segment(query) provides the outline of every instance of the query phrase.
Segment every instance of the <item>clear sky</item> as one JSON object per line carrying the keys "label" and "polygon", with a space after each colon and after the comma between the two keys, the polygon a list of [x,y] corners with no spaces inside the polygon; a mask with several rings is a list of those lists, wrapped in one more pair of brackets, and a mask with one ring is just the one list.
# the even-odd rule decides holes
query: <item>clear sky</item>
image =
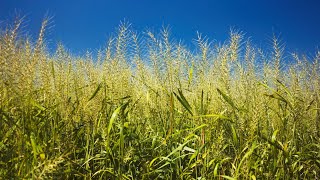
{"label": "clear sky", "polygon": [[173,37],[178,40],[180,39],[188,45],[192,47],[191,40],[196,37],[196,32],[198,31],[215,41],[225,41],[231,27],[242,31],[246,33],[246,37],[250,37],[257,46],[263,46],[270,45],[270,39],[273,33],[279,35],[289,51],[310,52],[312,53],[320,49],[320,0],[314,0],[213,0],[98,0],[0,0],[0,21],[3,26],[5,20],[12,19],[16,11],[23,15],[26,15],[26,26],[24,30],[28,31],[35,37],[39,30],[44,15],[48,12],[53,18],[53,27],[48,34],[49,45],[53,46],[60,41],[69,49],[73,52],[85,52],[86,49],[95,50],[105,45],[108,38],[114,31],[121,21],[125,19],[131,23],[134,29],[140,32],[147,29],[152,29],[156,32],[164,25],[170,25]]}

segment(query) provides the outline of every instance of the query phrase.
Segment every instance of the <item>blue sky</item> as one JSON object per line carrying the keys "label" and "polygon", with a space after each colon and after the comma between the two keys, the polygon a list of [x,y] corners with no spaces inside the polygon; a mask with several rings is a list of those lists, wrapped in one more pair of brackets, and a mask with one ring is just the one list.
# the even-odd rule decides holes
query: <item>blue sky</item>
{"label": "blue sky", "polygon": [[86,49],[95,50],[104,46],[108,38],[115,30],[119,23],[125,19],[130,22],[135,30],[142,32],[147,29],[152,29],[156,32],[160,30],[163,25],[168,25],[171,27],[172,37],[178,40],[180,39],[189,46],[192,47],[192,39],[196,37],[197,30],[216,42],[221,42],[227,39],[230,28],[234,28],[243,31],[257,46],[265,48],[269,46],[271,42],[270,39],[273,33],[279,36],[286,45],[288,51],[310,52],[312,53],[320,49],[320,0],[314,0],[233,0],[210,0],[118,0],[57,0],[53,1],[45,0],[0,0],[0,25],[4,24],[3,20],[13,19],[16,11],[26,16],[26,26],[24,30],[29,32],[35,38],[40,28],[42,18],[48,12],[53,18],[52,27],[49,32],[47,39],[52,48],[55,44],[60,41],[69,49],[73,52],[85,52]]}

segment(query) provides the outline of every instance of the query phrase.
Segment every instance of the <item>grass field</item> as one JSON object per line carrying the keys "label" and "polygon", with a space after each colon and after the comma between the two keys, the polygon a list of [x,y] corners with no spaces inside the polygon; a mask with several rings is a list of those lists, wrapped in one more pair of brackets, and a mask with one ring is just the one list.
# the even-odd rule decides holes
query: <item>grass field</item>
{"label": "grass field", "polygon": [[164,28],[159,34],[148,32],[139,36],[125,23],[119,26],[117,34],[107,42],[106,48],[93,55],[89,53],[83,57],[73,56],[60,44],[54,53],[50,54],[46,46],[45,36],[48,20],[43,21],[39,36],[35,41],[20,34],[21,19],[17,19],[14,23],[2,29],[0,37],[0,153],[0,179],[203,179],[320,179],[320,52],[315,53],[313,57],[287,53],[280,42],[274,38],[269,50],[262,50],[254,46],[240,32],[232,31],[229,40],[223,43],[212,44],[200,34],[196,40],[197,50],[191,52],[181,44],[172,42],[168,30]]}

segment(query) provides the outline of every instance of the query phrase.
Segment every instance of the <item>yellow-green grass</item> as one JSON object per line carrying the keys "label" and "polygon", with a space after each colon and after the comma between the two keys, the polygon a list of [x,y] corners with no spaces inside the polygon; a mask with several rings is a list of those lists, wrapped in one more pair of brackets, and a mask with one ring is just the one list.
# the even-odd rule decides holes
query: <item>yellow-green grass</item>
{"label": "yellow-green grass", "polygon": [[230,32],[230,40],[222,44],[212,44],[199,34],[197,41],[198,49],[193,53],[180,44],[172,43],[167,29],[162,30],[159,36],[149,32],[138,37],[127,23],[120,25],[118,35],[109,40],[105,49],[98,52],[95,59],[89,53],[84,57],[71,56],[60,44],[53,55],[48,53],[45,44],[45,31],[48,21],[44,21],[37,42],[19,35],[21,20],[17,19],[15,23],[1,32],[0,40],[0,176],[4,179],[164,179],[316,179],[320,177],[320,68],[319,64],[320,52],[311,57],[294,54],[283,58],[286,53],[277,39],[273,39],[273,49],[266,53],[252,45],[237,31]]}

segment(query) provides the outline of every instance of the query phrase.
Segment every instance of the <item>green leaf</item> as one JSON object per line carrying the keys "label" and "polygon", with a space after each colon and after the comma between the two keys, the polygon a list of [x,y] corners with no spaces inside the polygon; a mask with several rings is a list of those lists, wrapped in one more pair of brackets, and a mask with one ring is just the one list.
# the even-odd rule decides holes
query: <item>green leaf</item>
{"label": "green leaf", "polygon": [[[292,104],[277,91],[271,88],[267,85],[263,83],[258,83],[261,85],[273,92],[271,95],[267,94],[264,94],[267,96],[271,98],[276,99],[285,103],[288,104],[291,109],[293,109],[293,108]],[[290,92],[289,95],[291,95]]]}
{"label": "green leaf", "polygon": [[94,92],[91,96],[88,101],[92,100],[97,94],[101,88],[101,82],[97,87]]}
{"label": "green leaf", "polygon": [[219,176],[225,179],[231,180],[235,180],[237,179],[229,176],[223,175],[221,175]]}
{"label": "green leaf", "polygon": [[215,165],[214,172],[214,177],[218,176],[218,170],[220,163],[218,163]]}
{"label": "green leaf", "polygon": [[254,142],[251,147],[249,151],[244,155],[239,164],[236,170],[236,174],[238,177],[240,169],[245,159],[247,159],[253,152],[258,146],[257,147],[256,142]]}
{"label": "green leaf", "polygon": [[32,147],[33,154],[34,156],[34,160],[38,159],[37,158],[38,151],[36,150],[38,150],[34,135],[34,133],[31,133],[30,138],[31,143]]}
{"label": "green leaf", "polygon": [[194,152],[190,158],[189,162],[189,166],[191,164],[192,160],[193,160],[197,157],[199,153],[203,148],[205,145],[206,144],[203,145],[198,149],[195,151]]}
{"label": "green leaf", "polygon": [[44,111],[46,108],[36,102],[37,101],[31,100],[32,105],[35,107],[36,107],[42,111]]}
{"label": "green leaf", "polygon": [[123,106],[119,106],[113,113],[109,121],[108,130],[107,128],[107,132],[109,135],[112,128],[114,122],[116,118],[117,118],[120,111],[122,107]]}
{"label": "green leaf", "polygon": [[228,96],[224,93],[218,88],[217,89],[218,93],[222,96],[225,101],[232,107],[237,110],[239,110],[239,108],[237,108],[235,104],[229,96]]}
{"label": "green leaf", "polygon": [[271,140],[272,143],[275,143],[276,139],[276,136],[279,131],[280,130],[275,130],[273,133]]}
{"label": "green leaf", "polygon": [[178,100],[189,113],[193,116],[192,108],[191,107],[189,103],[188,102],[180,89],[178,89],[178,91],[179,95],[177,95],[174,91],[174,94]]}
{"label": "green leaf", "polygon": [[232,132],[233,140],[234,145],[237,146],[239,145],[238,136],[236,131],[233,125],[231,123],[231,128]]}
{"label": "green leaf", "polygon": [[208,114],[204,115],[192,116],[195,118],[213,118],[213,117],[221,119],[230,120],[231,120],[231,119],[227,117],[220,114]]}

